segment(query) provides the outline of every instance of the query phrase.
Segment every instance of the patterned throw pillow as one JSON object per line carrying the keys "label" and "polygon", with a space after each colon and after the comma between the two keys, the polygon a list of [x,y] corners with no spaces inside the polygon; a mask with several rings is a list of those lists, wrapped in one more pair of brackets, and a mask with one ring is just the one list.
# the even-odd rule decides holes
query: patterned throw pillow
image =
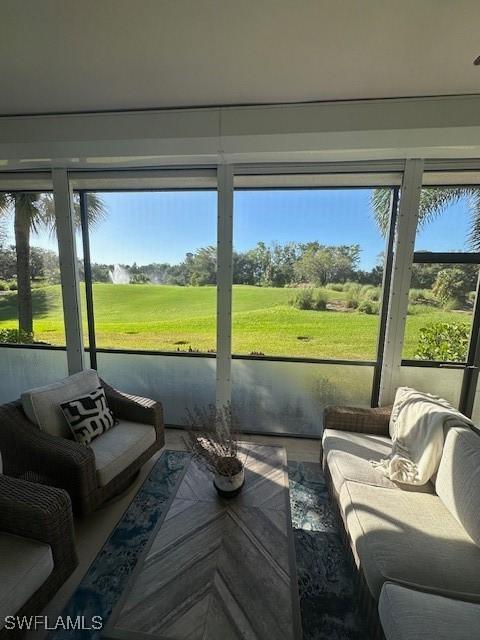
{"label": "patterned throw pillow", "polygon": [[60,406],[65,417],[77,442],[87,445],[94,439],[115,425],[115,420],[112,412],[108,406],[103,388],[100,385],[96,390],[83,397],[62,403]]}

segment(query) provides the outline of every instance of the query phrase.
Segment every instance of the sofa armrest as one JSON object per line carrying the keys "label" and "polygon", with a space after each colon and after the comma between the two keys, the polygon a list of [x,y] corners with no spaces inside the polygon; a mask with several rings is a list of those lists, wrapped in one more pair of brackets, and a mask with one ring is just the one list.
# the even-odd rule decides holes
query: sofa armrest
{"label": "sofa armrest", "polygon": [[102,380],[101,382],[106,394],[107,401],[115,416],[129,421],[151,425],[155,427],[158,435],[162,434],[164,425],[163,420],[163,408],[160,402],[150,399],[124,393],[113,388]]}
{"label": "sofa armrest", "polygon": [[373,408],[345,407],[338,406],[325,407],[324,416],[324,429],[331,429],[372,434],[382,436],[389,436],[389,422],[392,409],[392,406]]}
{"label": "sofa armrest", "polygon": [[65,489],[74,500],[77,495],[89,494],[97,489],[95,458],[93,451],[82,444],[46,433],[30,422],[24,413],[20,401],[0,406],[0,442],[5,474]]}
{"label": "sofa armrest", "polygon": [[46,486],[6,476],[0,474],[0,531],[34,539],[49,544],[51,548],[55,566],[61,566],[63,570],[73,570],[77,563],[77,557],[75,547],[71,501],[67,493],[61,489]]}

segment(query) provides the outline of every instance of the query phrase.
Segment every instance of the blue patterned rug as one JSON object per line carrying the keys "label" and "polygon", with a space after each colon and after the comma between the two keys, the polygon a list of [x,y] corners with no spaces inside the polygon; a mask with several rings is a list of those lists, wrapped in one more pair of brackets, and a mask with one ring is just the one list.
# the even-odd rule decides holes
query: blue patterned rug
{"label": "blue patterned rug", "polygon": [[[355,604],[353,574],[339,532],[335,516],[329,505],[328,493],[319,463],[289,462],[289,476],[291,505],[304,640],[366,640],[367,636]],[[127,509],[123,517],[92,564],[64,610],[62,616],[83,616],[86,621],[95,616],[101,616],[105,624],[158,520],[163,513],[184,467],[188,453],[167,450],[163,453]],[[73,630],[57,630],[49,635],[49,640],[100,640],[101,631]]]}

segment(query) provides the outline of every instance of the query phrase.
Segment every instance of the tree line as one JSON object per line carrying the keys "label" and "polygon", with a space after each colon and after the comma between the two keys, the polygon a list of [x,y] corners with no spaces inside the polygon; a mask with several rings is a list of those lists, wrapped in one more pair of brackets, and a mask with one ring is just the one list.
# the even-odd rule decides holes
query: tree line
{"label": "tree line", "polygon": [[[363,271],[358,268],[361,250],[359,245],[323,245],[318,242],[275,244],[268,245],[261,241],[251,249],[241,252],[233,251],[233,284],[280,287],[304,283],[323,286],[329,282],[343,282],[354,280],[362,283],[380,285],[382,278],[383,267],[379,264],[369,271]],[[160,263],[121,265],[130,273],[130,282],[146,282],[184,286],[214,285],[216,281],[217,261],[215,246],[207,246],[186,254],[185,259],[178,264]],[[109,282],[112,265],[92,263],[92,280],[99,282]]]}
{"label": "tree line", "polygon": [[[276,244],[268,245],[260,241],[255,247],[243,252],[233,251],[233,284],[280,287],[308,284],[321,287],[329,283],[357,282],[361,284],[381,285],[383,273],[383,255],[379,255],[377,265],[368,271],[359,269],[361,250],[359,245],[323,245],[317,242]],[[217,265],[216,248],[211,245],[186,254],[185,259],[178,264],[160,263],[121,265],[128,272],[131,283],[146,283],[191,286],[215,285]],[[33,283],[37,281],[55,284],[61,282],[58,256],[54,251],[34,246],[30,250],[30,278]],[[413,264],[411,288],[430,289],[434,286],[439,272],[445,269],[445,264]],[[0,246],[0,280],[10,281],[16,279],[17,267],[15,246]],[[462,272],[465,291],[473,291],[476,287],[478,269],[477,265],[457,265],[457,269]],[[110,273],[113,269],[113,264],[91,263],[92,281],[97,282],[111,282]],[[84,281],[84,264],[80,259],[78,264],[80,279]]]}

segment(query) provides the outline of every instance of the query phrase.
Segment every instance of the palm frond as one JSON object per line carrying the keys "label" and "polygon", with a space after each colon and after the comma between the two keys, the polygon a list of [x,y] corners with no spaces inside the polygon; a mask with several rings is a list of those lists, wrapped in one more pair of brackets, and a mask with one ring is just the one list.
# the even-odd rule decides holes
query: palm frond
{"label": "palm frond", "polygon": [[[419,206],[419,212],[418,227],[420,228],[436,219],[440,215],[450,206],[463,198],[468,197],[469,208],[472,218],[468,241],[471,247],[480,251],[480,189],[476,187],[461,186],[457,187],[426,187],[421,190]],[[378,188],[373,191],[371,199],[371,205],[374,217],[380,230],[384,236],[387,232],[391,213],[391,190],[387,188]]]}
{"label": "palm frond", "polygon": [[30,228],[33,232],[38,233],[42,227],[49,227],[45,223],[45,218],[44,214],[41,194],[26,192],[13,193],[12,196],[14,203],[16,214],[20,214],[28,220]]}
{"label": "palm frond", "polygon": [[[101,196],[96,193],[91,192],[87,194],[87,207],[88,225],[90,229],[94,228],[100,223],[105,220],[108,212],[104,201]],[[73,198],[75,227],[80,228],[81,224],[80,203],[80,197],[76,192]]]}
{"label": "palm frond", "polygon": [[108,212],[107,207],[104,200],[99,194],[90,192],[87,196],[88,218],[89,227],[93,228],[106,219]]}
{"label": "palm frond", "polygon": [[[106,218],[107,214],[106,206],[102,198],[97,193],[89,193],[87,197],[87,205],[88,221],[90,229],[94,227]],[[45,193],[41,195],[42,223],[45,229],[49,231],[51,236],[55,238],[56,230],[55,203],[53,193]],[[81,228],[80,199],[78,193],[74,193],[73,199],[74,215],[74,224],[77,229]]]}
{"label": "palm frond", "polygon": [[[55,205],[53,193],[49,192],[40,194],[38,193],[21,192],[17,193],[0,193],[0,220],[10,215],[16,210],[21,212],[29,221],[30,228],[33,233],[38,233],[43,230],[48,231],[53,238],[56,234],[56,228]],[[87,197],[89,226],[92,228],[104,220],[107,215],[107,209],[103,199],[97,193],[89,193]],[[74,215],[76,228],[80,228],[80,216],[79,195],[74,194]],[[0,240],[2,236],[2,229],[0,225]]]}
{"label": "palm frond", "polygon": [[33,231],[38,233],[42,228],[48,232],[49,232],[51,237],[54,237],[56,232],[56,225],[55,210],[53,193],[47,193],[39,194],[38,207],[38,219],[32,227]]}
{"label": "palm frond", "polygon": [[475,251],[480,251],[480,188],[471,188],[468,197],[468,201],[471,218],[471,224],[468,239],[469,246]]}
{"label": "palm frond", "polygon": [[371,197],[371,206],[376,223],[382,235],[386,236],[388,231],[391,212],[391,199],[392,201],[391,189],[387,188],[375,188]]}
{"label": "palm frond", "polygon": [[0,244],[3,244],[7,236],[7,231],[5,225],[6,220],[12,213],[12,203],[11,194],[3,192],[0,192]]}
{"label": "palm frond", "polygon": [[0,216],[6,215],[11,209],[11,198],[10,194],[4,192],[0,192]]}
{"label": "palm frond", "polygon": [[464,196],[469,194],[470,189],[467,187],[427,187],[421,189],[419,209],[419,219],[418,221],[419,227],[434,220],[441,214],[451,205],[456,203]]}

